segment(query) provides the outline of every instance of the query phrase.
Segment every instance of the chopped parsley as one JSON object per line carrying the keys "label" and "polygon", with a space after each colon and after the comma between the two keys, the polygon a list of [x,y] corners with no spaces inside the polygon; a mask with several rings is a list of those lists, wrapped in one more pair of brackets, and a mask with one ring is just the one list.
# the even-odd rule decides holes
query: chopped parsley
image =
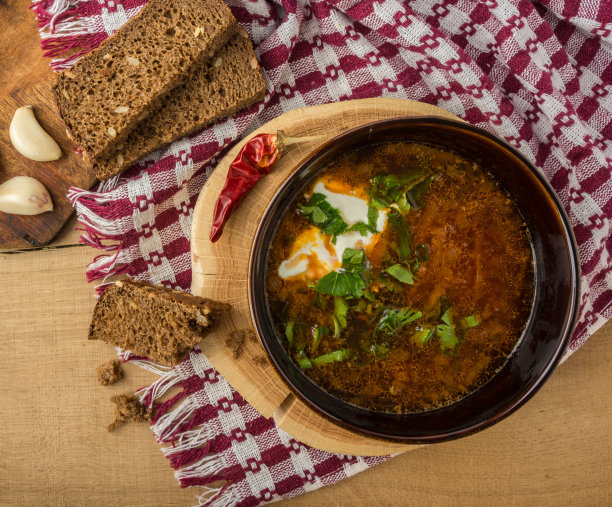
{"label": "chopped parsley", "polygon": [[294,322],[288,322],[285,327],[285,335],[290,346],[292,344],[293,340],[293,332]]}
{"label": "chopped parsley", "polygon": [[331,333],[330,332],[329,328],[322,326],[315,326],[313,330],[313,339],[310,350],[313,355],[315,353],[324,335]]}
{"label": "chopped parsley", "polygon": [[390,349],[387,345],[383,344],[381,344],[373,343],[370,347],[370,351],[377,357],[383,357],[389,353]]}
{"label": "chopped parsley", "polygon": [[346,303],[342,297],[336,296],[334,300],[334,316],[337,320],[341,328],[344,329],[347,325],[347,319],[348,307]]}
{"label": "chopped parsley", "polygon": [[479,317],[474,315],[470,315],[461,319],[461,327],[465,329],[471,328],[475,327],[479,325],[481,321]]}
{"label": "chopped parsley", "polygon": [[424,202],[423,195],[429,188],[434,176],[430,176],[423,181],[416,185],[410,190],[406,193],[406,197],[409,204],[411,205],[413,209],[417,210],[424,207]]}
{"label": "chopped parsley", "polygon": [[376,229],[372,229],[370,225],[363,222],[358,222],[353,225],[346,231],[350,232],[352,231],[356,231],[360,232],[361,236],[366,236],[368,232],[377,233]]}
{"label": "chopped parsley", "polygon": [[331,205],[324,194],[318,193],[314,193],[305,205],[299,205],[301,212],[315,225],[325,233],[331,235],[335,238],[335,236],[342,234],[347,231],[348,225],[343,219],[338,210]]}
{"label": "chopped parsley", "polygon": [[427,179],[427,171],[422,167],[417,167],[401,174],[390,174],[375,176],[372,180],[372,187],[371,196],[373,202],[384,207],[388,207],[394,203],[401,207],[406,207],[410,209],[406,193],[419,184]]}
{"label": "chopped parsley", "polygon": [[436,329],[437,334],[440,340],[440,345],[442,350],[451,349],[455,347],[459,341],[456,334],[452,314],[452,308],[448,308],[443,314],[441,318],[443,324],[438,325]]}
{"label": "chopped parsley", "polygon": [[342,268],[337,271],[333,271],[322,277],[318,282],[315,288],[318,293],[336,296],[350,296],[358,298],[362,296],[366,285],[360,274],[363,270],[364,251],[348,248],[343,252]]}
{"label": "chopped parsley", "polygon": [[397,310],[395,309],[388,308],[383,311],[382,316],[376,327],[376,331],[390,333],[396,332],[407,324],[416,320],[422,317],[422,312],[406,308]]}
{"label": "chopped parsley", "polygon": [[365,288],[365,283],[358,273],[336,271],[332,271],[320,279],[316,286],[316,290],[320,293],[337,296],[346,296],[361,297]]}
{"label": "chopped parsley", "polygon": [[420,345],[424,345],[428,343],[436,332],[436,328],[429,328],[417,326],[415,334],[412,337],[413,341]]}
{"label": "chopped parsley", "polygon": [[411,269],[400,264],[396,264],[391,266],[384,271],[399,281],[406,284],[414,284],[414,279]]}
{"label": "chopped parsley", "polygon": [[409,261],[411,256],[411,248],[410,243],[412,234],[410,228],[403,215],[398,211],[394,209],[391,209],[388,215],[388,219],[395,233],[397,240],[397,244],[400,260],[405,261]]}

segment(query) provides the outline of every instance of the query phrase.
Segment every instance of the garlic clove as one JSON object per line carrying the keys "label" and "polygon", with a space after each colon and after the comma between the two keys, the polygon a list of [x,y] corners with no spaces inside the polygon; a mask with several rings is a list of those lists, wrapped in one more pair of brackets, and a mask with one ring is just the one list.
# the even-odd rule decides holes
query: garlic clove
{"label": "garlic clove", "polygon": [[0,211],[11,214],[24,215],[35,215],[53,210],[53,205],[52,200],[45,186],[36,179],[26,176],[17,176],[7,181],[0,185]]}
{"label": "garlic clove", "polygon": [[10,125],[9,132],[11,142],[18,152],[29,159],[37,161],[50,161],[59,159],[61,156],[61,149],[54,139],[45,132],[36,119],[32,106],[23,106],[16,110]]}

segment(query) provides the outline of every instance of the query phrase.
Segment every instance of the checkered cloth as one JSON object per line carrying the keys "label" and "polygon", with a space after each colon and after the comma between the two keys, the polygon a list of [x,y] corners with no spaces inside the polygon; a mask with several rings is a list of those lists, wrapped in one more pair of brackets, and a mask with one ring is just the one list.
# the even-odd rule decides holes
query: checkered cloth
{"label": "checkered cloth", "polygon": [[[263,103],[151,155],[120,177],[101,184],[93,193],[73,188],[69,194],[83,226],[82,242],[106,251],[86,270],[90,281],[121,273],[187,290],[191,287],[189,237],[193,205],[219,154],[231,143],[282,113],[295,108],[336,101],[379,96],[414,99],[437,105],[505,139],[537,165],[555,188],[570,217],[579,246],[582,272],[582,290],[579,320],[568,353],[573,352],[612,315],[612,239],[609,221],[612,215],[612,5],[611,1],[544,0],[539,3],[515,0],[326,0],[229,0],[229,4],[241,26],[249,33],[266,76],[268,92]],[[182,486],[203,486],[201,501],[216,505],[253,505],[292,496],[338,481],[385,459],[334,455],[311,449],[290,437],[256,412],[219,375],[198,349],[178,367],[168,371],[136,357],[136,363],[159,373],[161,379],[141,393],[145,403],[158,405],[152,427],[158,440],[173,443],[164,449]],[[93,48],[137,12],[146,0],[37,0],[33,5],[41,30],[42,46],[56,70],[71,66],[79,56]],[[171,386],[182,386],[182,392],[163,404],[157,401]],[[225,486],[211,486],[211,482],[226,481]]]}

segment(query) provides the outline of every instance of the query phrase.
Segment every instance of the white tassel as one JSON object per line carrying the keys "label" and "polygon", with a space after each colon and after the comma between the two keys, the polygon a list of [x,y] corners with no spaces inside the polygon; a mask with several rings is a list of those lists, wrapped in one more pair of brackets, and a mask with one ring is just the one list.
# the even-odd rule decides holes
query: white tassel
{"label": "white tassel", "polygon": [[122,265],[130,262],[133,260],[134,256],[124,249],[111,255],[101,257],[89,265],[88,270],[93,271],[93,270],[97,271],[99,275],[104,275],[101,284],[102,285],[106,284],[108,279],[116,275],[115,270],[115,266],[118,264]]}
{"label": "white tassel", "polygon": [[189,420],[192,415],[193,411],[197,409],[199,405],[193,397],[189,396],[181,402],[178,407],[160,417],[160,419],[151,427],[158,441],[164,440],[170,437],[177,427]]}
{"label": "white tassel", "polygon": [[97,192],[89,191],[81,189],[75,187],[71,187],[67,195],[72,204],[76,205],[81,198],[86,197],[92,197],[97,203],[112,202],[121,197],[115,194],[105,194],[113,190],[117,187],[107,188],[105,185],[111,186],[116,178],[114,178],[103,183],[98,189]]}
{"label": "white tassel", "polygon": [[[105,193],[115,189],[126,180],[119,175],[113,177],[100,183],[97,189],[97,193]],[[103,195],[99,197],[104,197]],[[100,201],[103,202],[105,201]]]}
{"label": "white tassel", "polygon": [[[207,505],[209,507],[231,507],[235,504],[238,497],[235,485],[231,485],[224,490],[219,497],[215,498],[214,501]],[[210,486],[202,486],[203,493],[197,497],[199,507],[205,504],[217,495],[221,491],[224,485],[212,487]]]}
{"label": "white tassel", "polygon": [[185,467],[175,472],[176,479],[178,480],[196,477],[200,477],[212,475],[221,471],[224,467],[223,461],[220,457],[220,454],[213,455],[212,453],[199,460],[194,464]]}
{"label": "white tassel", "polygon": [[142,403],[144,399],[150,392],[151,396],[151,406],[154,401],[162,397],[168,390],[174,386],[179,377],[175,370],[161,370],[162,366],[147,360],[134,360],[133,363],[145,369],[162,376],[159,379],[149,386],[142,389],[137,392],[140,396],[140,400]]}
{"label": "white tassel", "polygon": [[[132,219],[130,217],[107,219],[98,216],[85,205],[78,201],[77,201],[72,204],[76,209],[79,219],[84,222],[98,233],[107,235],[118,236],[123,234],[131,228]],[[105,202],[106,200],[101,200],[98,202]],[[112,200],[112,197],[107,200]]]}
{"label": "white tassel", "polygon": [[55,58],[51,59],[51,66],[54,71],[58,71],[68,69],[72,67],[80,58],[80,56],[73,56],[75,57],[61,58]]}
{"label": "white tassel", "polygon": [[80,3],[84,2],[86,0],[55,0],[51,6],[44,10],[53,15],[51,19],[46,24],[41,27],[41,36],[46,32],[42,32],[42,30],[48,27],[52,33],[61,29],[64,30],[66,25],[73,30],[67,33],[74,34],[76,27],[82,28],[85,26],[83,22],[78,20],[67,20],[55,26],[56,19],[60,15],[71,9]]}
{"label": "white tassel", "polygon": [[165,447],[161,449],[165,456],[168,457],[181,452],[194,449],[202,446],[217,436],[210,428],[209,426],[201,426],[200,428],[187,431],[180,435],[175,445],[169,447]]}
{"label": "white tassel", "polygon": [[[40,35],[41,39],[52,39],[75,35],[84,35],[89,33],[88,28],[83,18],[66,20],[61,22],[56,25],[55,22],[56,18],[64,12],[61,12],[54,15],[50,21],[45,26],[41,28]],[[74,2],[75,5],[80,2]],[[44,29],[48,27],[48,31]]]}

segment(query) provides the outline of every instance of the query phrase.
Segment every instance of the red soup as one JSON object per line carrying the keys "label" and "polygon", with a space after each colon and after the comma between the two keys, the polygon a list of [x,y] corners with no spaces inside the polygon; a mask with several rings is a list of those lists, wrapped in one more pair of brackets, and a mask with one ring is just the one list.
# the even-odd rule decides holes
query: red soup
{"label": "red soup", "polygon": [[268,254],[267,296],[275,325],[288,353],[315,383],[343,401],[377,411],[403,413],[429,410],[451,403],[477,389],[500,369],[519,340],[530,313],[533,294],[533,261],[526,225],[511,200],[486,169],[454,153],[422,144],[390,143],[353,152],[331,163],[298,199],[281,221]]}

